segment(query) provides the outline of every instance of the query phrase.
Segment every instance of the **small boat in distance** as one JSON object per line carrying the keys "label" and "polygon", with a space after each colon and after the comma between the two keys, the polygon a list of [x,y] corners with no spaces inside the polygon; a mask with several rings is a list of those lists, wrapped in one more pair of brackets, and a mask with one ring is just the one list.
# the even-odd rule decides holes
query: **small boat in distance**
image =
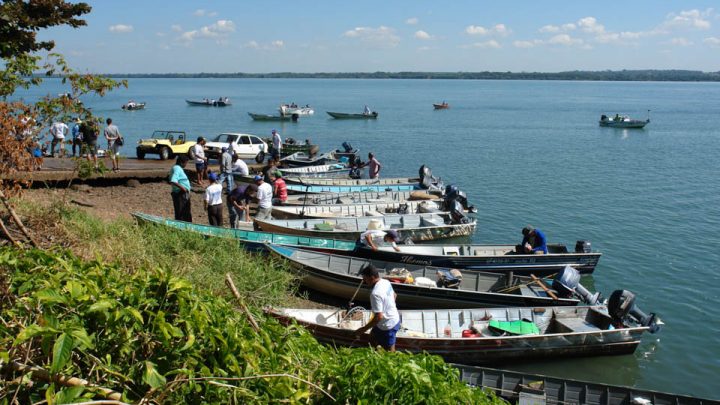
{"label": "small boat in distance", "polygon": [[253,120],[258,121],[288,121],[297,122],[298,120],[298,115],[286,116],[278,115],[260,114],[252,113],[248,112],[248,114]]}
{"label": "small boat in distance", "polygon": [[138,103],[131,100],[127,103],[121,106],[122,109],[128,111],[136,110],[140,110],[145,108],[146,104],[145,102]]}
{"label": "small boat in distance", "polygon": [[615,116],[611,118],[603,114],[600,119],[599,124],[602,127],[624,128],[631,129],[640,129],[645,127],[650,121],[649,114],[650,110],[648,110],[648,118],[644,120],[631,119],[629,116],[625,115],[615,114]]}
{"label": "small boat in distance", "polygon": [[444,101],[440,104],[433,103],[433,106],[435,110],[447,109],[449,108],[449,104],[446,102]]}
{"label": "small boat in distance", "polygon": [[291,104],[282,104],[279,109],[280,115],[285,116],[291,116],[295,115],[302,116],[308,116],[314,114],[314,110],[309,104],[304,107],[300,107],[293,103]]}
{"label": "small boat in distance", "polygon": [[206,98],[202,100],[185,100],[188,105],[193,106],[209,106],[222,107],[232,105],[228,97],[221,97],[218,99],[208,99]]}
{"label": "small boat in distance", "polygon": [[333,112],[327,111],[327,114],[336,119],[376,119],[378,116],[378,112],[373,111],[373,112],[367,114],[365,113],[349,113]]}

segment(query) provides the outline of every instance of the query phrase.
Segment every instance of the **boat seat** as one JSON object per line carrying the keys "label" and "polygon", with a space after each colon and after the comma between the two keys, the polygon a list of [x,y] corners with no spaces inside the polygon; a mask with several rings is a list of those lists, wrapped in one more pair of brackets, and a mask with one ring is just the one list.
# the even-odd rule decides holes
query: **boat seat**
{"label": "boat seat", "polygon": [[420,226],[429,227],[435,227],[444,225],[444,222],[442,218],[435,218],[432,217],[428,218],[422,218],[420,221]]}
{"label": "boat seat", "polygon": [[404,216],[400,218],[400,223],[401,221],[402,228],[417,228],[421,226],[421,221],[420,217],[416,216]]}
{"label": "boat seat", "polygon": [[592,332],[600,330],[598,327],[589,323],[582,319],[576,318],[555,318],[554,321],[573,332]]}

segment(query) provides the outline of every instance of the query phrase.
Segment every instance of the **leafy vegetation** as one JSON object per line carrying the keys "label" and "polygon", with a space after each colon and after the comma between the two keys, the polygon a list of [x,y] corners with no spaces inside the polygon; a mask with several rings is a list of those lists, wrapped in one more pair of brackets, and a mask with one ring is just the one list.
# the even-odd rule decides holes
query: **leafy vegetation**
{"label": "leafy vegetation", "polygon": [[[496,400],[490,395],[467,386],[457,380],[457,372],[435,356],[377,352],[371,349],[339,350],[319,345],[307,331],[294,326],[284,327],[254,311],[261,328],[256,332],[242,315],[224,298],[197,288],[189,281],[159,267],[131,269],[97,260],[83,260],[66,251],[16,250],[5,248],[0,250],[0,270],[4,321],[0,325],[0,362],[6,379],[0,386],[0,397],[15,396],[20,403],[39,402],[62,403],[106,397],[124,401],[150,400],[159,403],[266,403],[270,402],[311,403],[489,403]],[[88,383],[69,384],[67,377],[83,377]],[[36,365],[35,372],[27,373],[28,364]]]}

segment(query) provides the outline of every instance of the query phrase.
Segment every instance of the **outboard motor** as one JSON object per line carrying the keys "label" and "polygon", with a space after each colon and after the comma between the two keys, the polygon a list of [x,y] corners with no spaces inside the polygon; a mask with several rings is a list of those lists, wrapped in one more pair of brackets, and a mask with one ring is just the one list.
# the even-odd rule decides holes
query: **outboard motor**
{"label": "outboard motor", "polygon": [[659,331],[662,323],[655,313],[646,314],[635,305],[635,301],[636,297],[634,293],[626,290],[615,290],[610,297],[607,306],[609,314],[614,321],[620,323],[628,317],[643,326],[648,327],[650,333],[655,333]]}
{"label": "outboard motor", "polygon": [[353,151],[353,147],[348,142],[344,142],[343,141],[342,146],[344,149],[345,153],[352,153]]}
{"label": "outboard motor", "polygon": [[597,305],[601,300],[601,296],[599,292],[591,293],[580,283],[581,274],[575,269],[568,265],[561,271],[558,274],[553,281],[552,286],[563,298],[569,298],[576,295],[580,298],[582,302],[588,305]]}
{"label": "outboard motor", "polygon": [[464,213],[464,210],[461,203],[455,200],[448,203],[448,210],[450,211],[450,215],[453,224],[468,224],[472,222],[471,218],[467,217]]}
{"label": "outboard motor", "polygon": [[462,204],[463,208],[471,213],[476,213],[477,209],[473,206],[469,206],[466,194],[462,191],[458,189],[455,185],[448,185],[445,190],[445,194],[444,201],[447,203],[456,200]]}
{"label": "outboard motor", "polygon": [[577,241],[576,242],[575,249],[575,253],[590,253],[592,252],[591,245],[590,241],[587,241],[579,240]]}

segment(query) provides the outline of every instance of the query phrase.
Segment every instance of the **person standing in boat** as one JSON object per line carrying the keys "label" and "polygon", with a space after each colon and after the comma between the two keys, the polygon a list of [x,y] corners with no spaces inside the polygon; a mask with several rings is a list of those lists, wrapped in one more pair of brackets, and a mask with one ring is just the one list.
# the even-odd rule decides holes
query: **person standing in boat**
{"label": "person standing in boat", "polygon": [[380,277],[378,269],[375,266],[367,265],[359,271],[364,283],[373,288],[370,297],[371,309],[373,313],[372,319],[365,325],[357,329],[354,334],[359,337],[371,329],[370,342],[373,347],[382,346],[386,351],[395,352],[396,335],[400,325],[400,316],[396,304],[396,295],[389,281]]}
{"label": "person standing in boat", "polygon": [[190,194],[191,187],[189,179],[184,170],[189,158],[185,155],[181,155],[177,158],[176,163],[172,168],[170,174],[170,183],[172,187],[171,195],[173,203],[175,218],[177,220],[188,222],[192,222]]}
{"label": "person standing in boat", "polygon": [[548,254],[546,238],[544,233],[530,225],[528,225],[522,229],[523,239],[520,245],[517,247],[518,253],[531,254]]}
{"label": "person standing in boat", "polygon": [[371,115],[372,113],[372,112],[368,106],[369,105],[365,105],[364,107],[363,114],[366,115]]}
{"label": "person standing in boat", "polygon": [[375,179],[379,178],[379,174],[382,167],[381,163],[376,159],[374,153],[368,153],[368,162],[363,163],[359,168],[369,167],[369,172],[368,174],[370,179]]}

